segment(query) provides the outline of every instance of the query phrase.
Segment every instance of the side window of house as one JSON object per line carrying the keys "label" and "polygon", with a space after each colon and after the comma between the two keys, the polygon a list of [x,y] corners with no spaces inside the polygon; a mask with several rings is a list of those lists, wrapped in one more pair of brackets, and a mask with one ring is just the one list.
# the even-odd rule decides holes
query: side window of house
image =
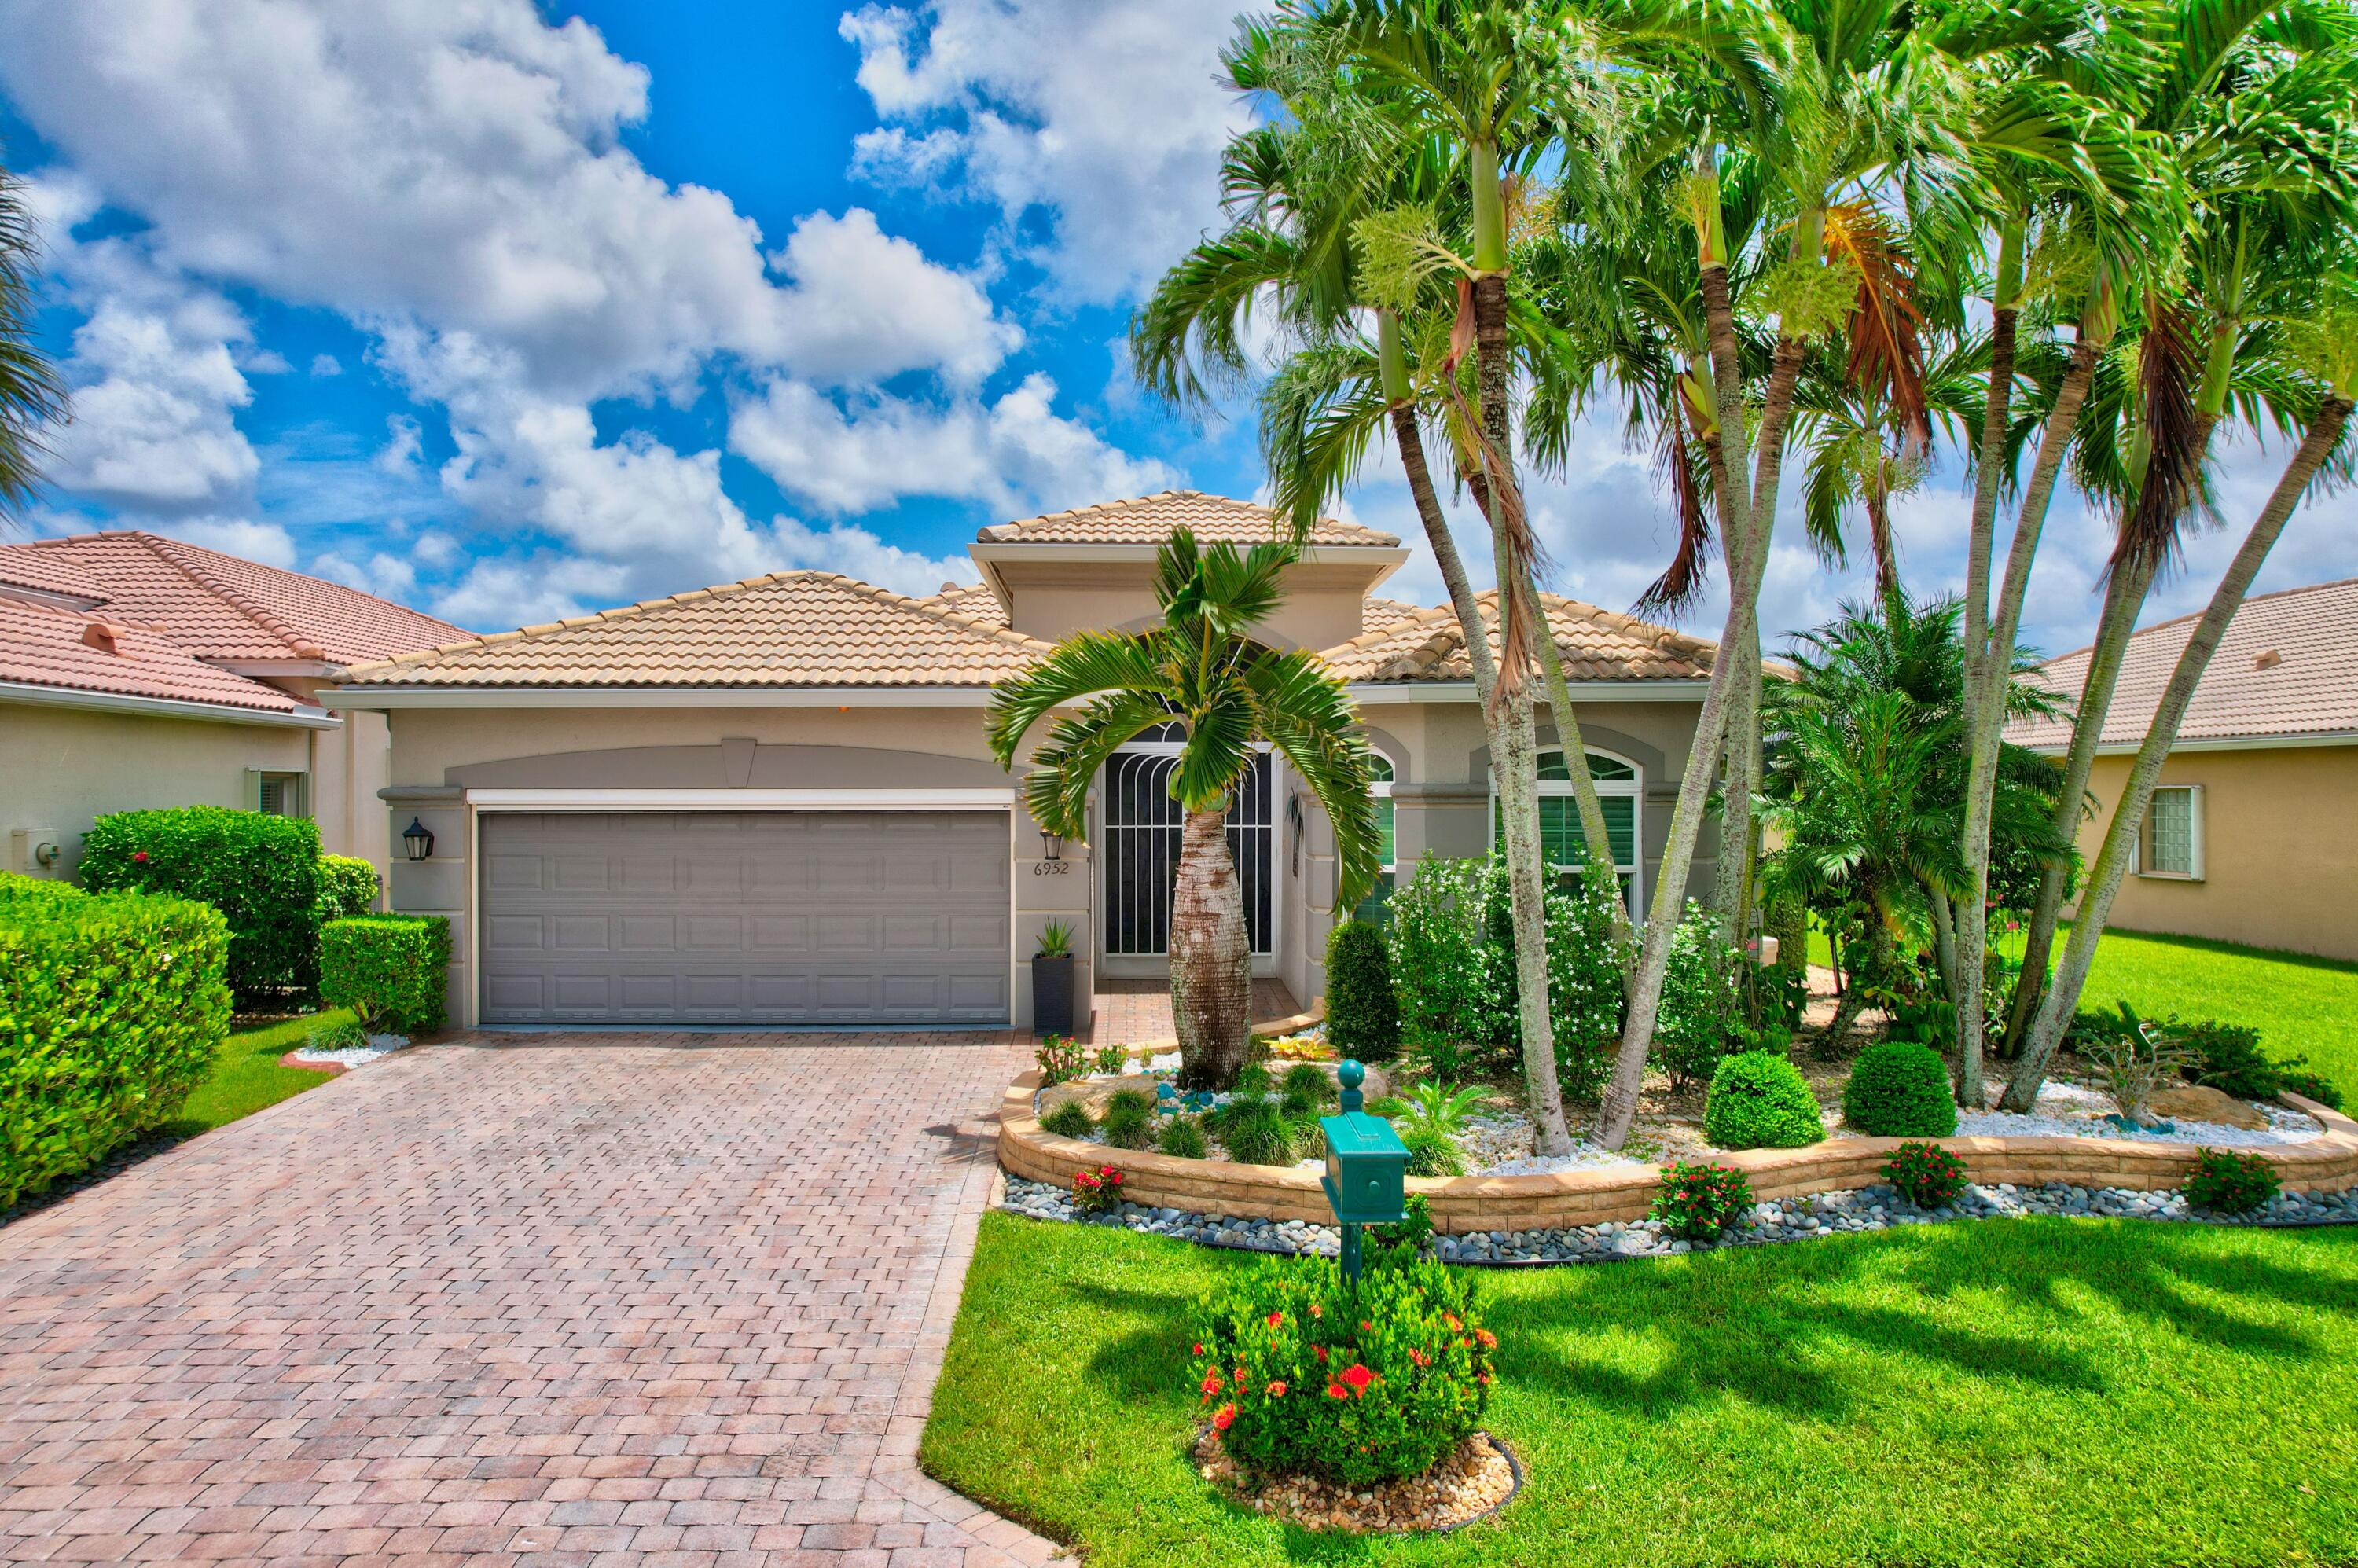
{"label": "side window of house", "polygon": [[305,778],[302,773],[249,770],[250,800],[254,808],[265,814],[287,816],[307,816],[307,804],[304,797]]}
{"label": "side window of house", "polygon": [[2146,876],[2193,879],[2202,878],[2202,805],[2201,785],[2158,787],[2153,793],[2139,838],[2138,869]]}
{"label": "side window of house", "polygon": [[1395,885],[1396,860],[1395,811],[1392,791],[1395,775],[1392,764],[1381,752],[1372,752],[1371,757],[1371,796],[1380,845],[1381,871],[1374,888],[1354,911],[1354,917],[1381,924],[1386,917],[1386,906]]}

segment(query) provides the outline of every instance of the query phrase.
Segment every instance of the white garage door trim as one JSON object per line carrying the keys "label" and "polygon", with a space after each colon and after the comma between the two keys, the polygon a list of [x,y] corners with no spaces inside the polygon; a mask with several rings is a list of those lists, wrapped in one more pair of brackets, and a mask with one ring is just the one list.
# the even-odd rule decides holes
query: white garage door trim
{"label": "white garage door trim", "polygon": [[[465,891],[469,981],[464,994],[468,1027],[481,1027],[483,975],[481,956],[481,849],[479,818],[486,812],[763,811],[888,811],[1001,810],[1010,814],[1010,857],[1013,858],[1012,828],[1018,792],[1013,787],[894,788],[866,790],[772,788],[672,789],[650,788],[468,788],[461,794],[466,811],[469,873]],[[1015,956],[1016,879],[1009,876],[1009,967],[1011,1007],[1022,979]]]}

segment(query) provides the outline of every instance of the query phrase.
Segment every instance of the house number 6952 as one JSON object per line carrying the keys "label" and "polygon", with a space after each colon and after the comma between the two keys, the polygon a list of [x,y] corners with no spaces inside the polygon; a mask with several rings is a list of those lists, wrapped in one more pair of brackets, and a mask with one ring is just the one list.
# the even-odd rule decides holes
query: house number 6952
{"label": "house number 6952", "polygon": [[1033,873],[1035,877],[1051,876],[1063,876],[1068,874],[1072,868],[1072,862],[1059,861],[1038,861],[1033,865]]}

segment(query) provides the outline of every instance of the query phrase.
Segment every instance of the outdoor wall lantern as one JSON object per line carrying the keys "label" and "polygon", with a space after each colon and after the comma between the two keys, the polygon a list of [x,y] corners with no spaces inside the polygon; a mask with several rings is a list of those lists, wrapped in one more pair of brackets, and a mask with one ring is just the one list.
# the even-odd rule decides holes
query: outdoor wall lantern
{"label": "outdoor wall lantern", "polygon": [[1409,1152],[1389,1122],[1362,1110],[1365,1068],[1354,1059],[1339,1065],[1340,1114],[1320,1119],[1327,1147],[1326,1170],[1321,1183],[1341,1232],[1340,1262],[1346,1279],[1357,1281],[1361,1264],[1361,1227],[1368,1224],[1394,1224],[1405,1219],[1404,1175]]}
{"label": "outdoor wall lantern", "polygon": [[435,840],[433,833],[423,827],[420,819],[414,816],[412,823],[401,834],[406,859],[411,861],[423,861],[430,857]]}
{"label": "outdoor wall lantern", "polygon": [[1059,861],[1064,842],[1063,836],[1043,827],[1040,831],[1043,859],[1048,861]]}

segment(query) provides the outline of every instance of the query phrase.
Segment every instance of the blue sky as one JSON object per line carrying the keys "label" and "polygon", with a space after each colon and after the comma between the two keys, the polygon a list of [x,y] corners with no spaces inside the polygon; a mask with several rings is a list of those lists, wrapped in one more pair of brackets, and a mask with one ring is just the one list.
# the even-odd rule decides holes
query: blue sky
{"label": "blue sky", "polygon": [[[0,0],[0,136],[40,216],[50,270],[42,327],[76,390],[76,421],[57,435],[53,493],[26,522],[40,533],[142,525],[349,582],[488,631],[790,567],[835,568],[914,593],[974,574],[962,551],[980,524],[1178,484],[1249,496],[1263,489],[1247,419],[1179,417],[1134,390],[1120,346],[1130,308],[1163,265],[1216,223],[1218,147],[1250,113],[1216,81],[1234,2],[1109,5],[1098,0],[938,0],[929,5],[530,5],[527,0]],[[1559,589],[1623,609],[1661,565],[1671,530],[1640,454],[1597,428],[1531,497]],[[2051,523],[2028,631],[2053,652],[2084,641],[2104,531],[2068,503]],[[1964,508],[1952,463],[1901,514],[1910,585],[1952,586]],[[2346,498],[2299,517],[2260,586],[2287,587],[2358,571]],[[1772,563],[1764,619],[1773,632],[1812,623],[1862,584],[1791,546]],[[1378,464],[1345,503],[1351,516],[1414,537],[1397,473]],[[2245,518],[2274,474],[2271,455],[2237,448],[2222,470],[2228,516]],[[2155,615],[2199,605],[2231,542],[2200,539]],[[1438,587],[1422,549],[1393,589],[1430,602]]]}

